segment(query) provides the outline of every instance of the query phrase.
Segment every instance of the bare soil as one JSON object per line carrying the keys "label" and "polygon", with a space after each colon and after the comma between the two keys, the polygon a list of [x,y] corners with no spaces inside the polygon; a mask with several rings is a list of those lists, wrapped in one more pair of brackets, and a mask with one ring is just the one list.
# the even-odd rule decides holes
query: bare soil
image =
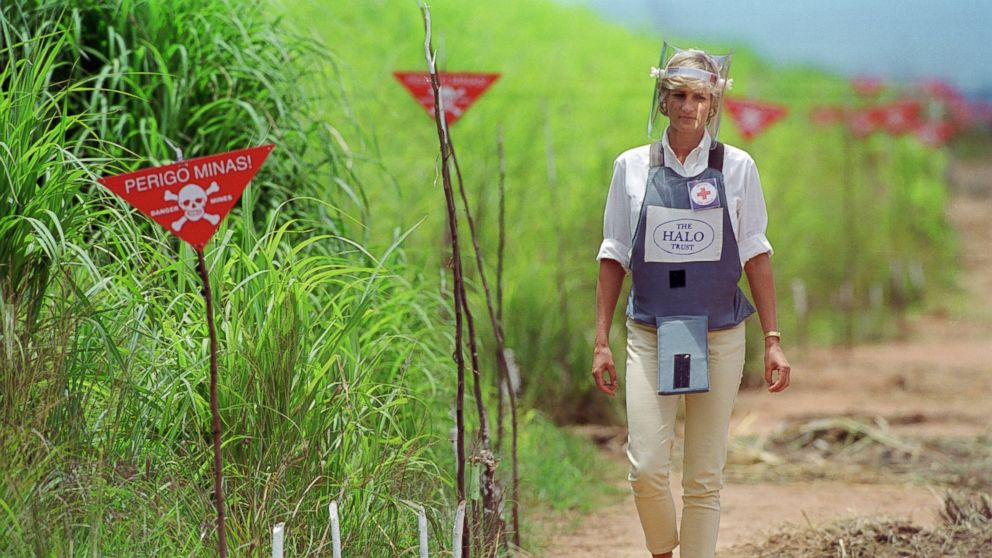
{"label": "bare soil", "polygon": [[[757,544],[784,527],[821,527],[838,519],[856,516],[905,520],[926,528],[938,521],[941,498],[948,485],[924,469],[914,476],[886,473],[894,451],[907,453],[906,466],[956,465],[953,453],[926,459],[927,441],[954,441],[979,447],[979,453],[992,448],[992,301],[992,201],[989,195],[992,166],[970,172],[969,188],[958,190],[949,206],[949,214],[961,240],[962,285],[968,304],[913,319],[904,340],[848,348],[819,348],[791,356],[794,368],[791,388],[780,395],[748,389],[739,395],[731,428],[733,438],[726,485],[722,493],[722,521],[718,557],[751,556],[747,543]],[[547,557],[647,558],[643,536],[631,496],[621,503],[598,511],[568,527],[561,524]],[[778,456],[767,450],[769,441],[786,428],[826,418],[849,418],[875,427],[892,438],[849,440],[815,439],[809,447],[824,451],[819,461],[805,461],[806,469],[784,468],[777,479]],[[623,461],[624,429],[596,429],[590,434],[614,460]],[[853,448],[863,457],[858,469],[831,467],[831,453]],[[756,463],[766,474],[749,478],[743,465]],[[860,448],[873,444],[882,451],[869,452]],[[679,478],[673,478],[673,492],[679,492]],[[617,479],[617,486],[626,486],[624,479]]]}

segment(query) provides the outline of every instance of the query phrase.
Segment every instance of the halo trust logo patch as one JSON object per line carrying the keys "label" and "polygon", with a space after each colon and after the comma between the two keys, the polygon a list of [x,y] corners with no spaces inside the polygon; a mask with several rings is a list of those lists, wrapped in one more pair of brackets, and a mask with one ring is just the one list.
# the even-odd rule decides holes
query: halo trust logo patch
{"label": "halo trust logo patch", "polygon": [[678,219],[659,224],[653,232],[653,239],[658,248],[670,254],[683,255],[689,255],[701,252],[708,248],[715,241],[715,231],[711,225],[699,219]]}
{"label": "halo trust logo patch", "polygon": [[717,261],[721,258],[723,239],[723,211],[720,207],[700,210],[670,208],[652,205],[647,207],[645,254],[645,262],[670,262]]}

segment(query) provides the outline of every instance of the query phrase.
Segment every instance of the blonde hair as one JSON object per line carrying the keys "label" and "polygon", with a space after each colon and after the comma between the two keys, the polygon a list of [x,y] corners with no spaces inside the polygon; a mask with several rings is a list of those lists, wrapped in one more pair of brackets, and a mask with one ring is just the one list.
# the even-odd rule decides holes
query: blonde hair
{"label": "blonde hair", "polygon": [[[696,77],[676,73],[676,75],[666,75],[659,80],[656,86],[660,89],[659,102],[659,110],[664,116],[669,117],[667,103],[668,97],[674,89],[687,88],[694,91],[704,91],[711,96],[711,104],[707,118],[707,123],[716,115],[719,105],[719,98],[722,93],[722,88],[715,84]],[[678,52],[670,59],[665,69],[667,74],[667,70],[674,68],[692,68],[711,73],[719,79],[720,70],[714,59],[703,51],[696,49],[687,49]]]}

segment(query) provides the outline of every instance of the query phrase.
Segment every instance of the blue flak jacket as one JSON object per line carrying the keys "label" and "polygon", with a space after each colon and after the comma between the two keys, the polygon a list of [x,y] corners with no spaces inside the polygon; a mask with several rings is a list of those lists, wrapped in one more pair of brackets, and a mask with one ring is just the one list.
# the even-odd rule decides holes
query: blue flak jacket
{"label": "blue flak jacket", "polygon": [[724,144],[718,143],[710,150],[708,167],[696,177],[684,177],[664,165],[664,149],[660,141],[650,147],[650,163],[645,194],[634,236],[631,257],[632,286],[628,300],[627,315],[633,320],[658,330],[659,394],[698,393],[708,391],[707,331],[727,329],[737,325],[756,311],[738,286],[742,271],[737,241],[732,226],[723,179]]}
{"label": "blue flak jacket", "polygon": [[[657,317],[687,315],[707,315],[708,330],[728,329],[735,326],[756,311],[738,286],[742,271],[737,240],[733,232],[723,180],[724,145],[718,142],[710,151],[708,168],[695,177],[684,177],[664,165],[664,152],[661,142],[655,142],[650,149],[650,165],[645,194],[634,236],[630,265],[632,276],[632,286],[628,300],[627,315],[636,321],[652,327],[657,326]],[[693,203],[690,199],[690,183],[695,184],[699,197],[709,191],[710,207]],[[648,219],[649,211],[654,218]]]}

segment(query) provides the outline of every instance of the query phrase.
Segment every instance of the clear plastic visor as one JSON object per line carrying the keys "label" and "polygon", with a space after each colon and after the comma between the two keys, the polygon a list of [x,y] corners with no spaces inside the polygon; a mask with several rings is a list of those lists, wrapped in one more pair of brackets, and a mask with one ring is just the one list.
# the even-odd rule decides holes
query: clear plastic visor
{"label": "clear plastic visor", "polygon": [[[648,136],[653,141],[658,141],[670,121],[662,111],[662,102],[665,98],[665,90],[670,91],[680,86],[687,86],[693,89],[704,90],[710,93],[712,105],[706,127],[713,141],[710,147],[715,147],[720,125],[723,99],[732,82],[728,78],[732,52],[725,55],[714,55],[693,50],[681,49],[669,45],[665,42],[663,46],[658,67],[651,70],[651,75],[654,79],[654,89],[648,123]],[[718,73],[703,69],[684,65],[687,58],[705,56]]]}

